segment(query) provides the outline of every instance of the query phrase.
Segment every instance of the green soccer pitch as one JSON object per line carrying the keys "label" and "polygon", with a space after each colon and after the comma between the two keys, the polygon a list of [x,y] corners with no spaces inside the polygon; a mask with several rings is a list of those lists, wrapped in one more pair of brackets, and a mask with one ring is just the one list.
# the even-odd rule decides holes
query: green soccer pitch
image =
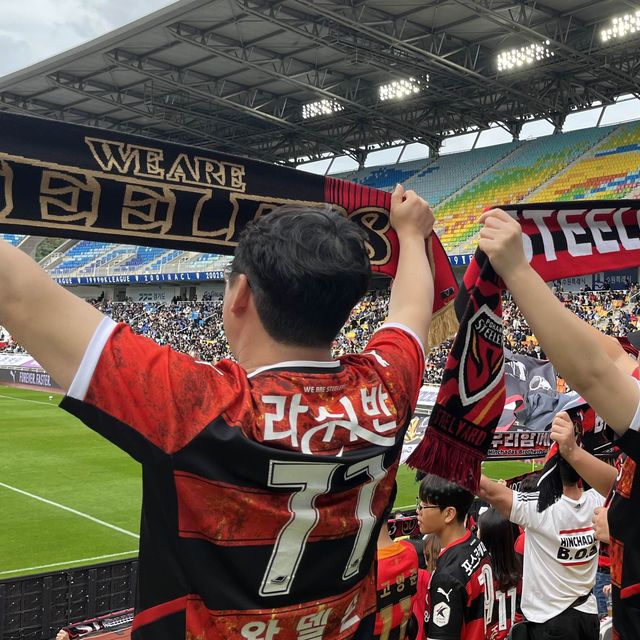
{"label": "green soccer pitch", "polygon": [[141,495],[141,475],[139,465],[128,456],[86,427],[79,421],[58,407],[62,396],[28,390],[0,386],[0,499],[4,523],[0,531],[0,580],[19,576],[124,559],[137,554]]}
{"label": "green soccer pitch", "polygon": [[[61,395],[0,386],[0,502],[2,506],[3,526],[0,530],[0,580],[133,557],[137,554],[141,495],[141,476],[139,464],[58,407]],[[398,475],[398,493],[395,509],[410,508],[415,505],[417,490],[414,471],[402,465]],[[485,463],[485,473],[495,478],[509,478],[531,470],[531,465],[520,462]]]}

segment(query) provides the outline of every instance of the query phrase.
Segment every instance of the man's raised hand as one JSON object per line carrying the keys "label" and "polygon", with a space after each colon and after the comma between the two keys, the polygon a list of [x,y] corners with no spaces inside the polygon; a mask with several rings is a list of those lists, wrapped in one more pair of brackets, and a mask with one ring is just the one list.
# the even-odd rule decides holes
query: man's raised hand
{"label": "man's raised hand", "polygon": [[402,185],[398,184],[392,194],[391,201],[390,222],[398,237],[419,235],[426,239],[432,232],[435,219],[431,208],[427,202],[412,190],[406,191]]}
{"label": "man's raised hand", "polygon": [[506,280],[509,275],[528,265],[523,248],[522,231],[519,223],[508,214],[500,209],[492,209],[482,214],[478,221],[484,225],[480,231],[479,247],[488,257],[496,273]]}
{"label": "man's raised hand", "polygon": [[558,443],[560,455],[569,463],[573,455],[578,447],[575,436],[575,427],[567,412],[562,411],[557,413],[553,420],[551,427],[550,436],[551,440]]}

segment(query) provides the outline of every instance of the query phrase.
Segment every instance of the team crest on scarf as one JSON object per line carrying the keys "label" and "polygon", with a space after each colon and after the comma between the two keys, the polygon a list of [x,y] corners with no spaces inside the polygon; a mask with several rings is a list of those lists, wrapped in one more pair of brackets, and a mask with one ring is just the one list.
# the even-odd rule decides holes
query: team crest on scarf
{"label": "team crest on scarf", "polygon": [[468,322],[464,345],[461,357],[461,363],[458,380],[461,403],[466,406],[476,403],[494,389],[502,381],[504,367],[503,334],[501,318],[491,311],[487,305],[483,304],[475,313]]}

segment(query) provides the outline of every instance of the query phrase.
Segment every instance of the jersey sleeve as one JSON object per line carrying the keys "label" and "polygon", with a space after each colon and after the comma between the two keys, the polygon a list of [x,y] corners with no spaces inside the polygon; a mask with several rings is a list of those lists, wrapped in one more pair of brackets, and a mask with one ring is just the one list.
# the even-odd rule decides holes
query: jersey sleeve
{"label": "jersey sleeve", "polygon": [[440,573],[436,571],[432,576],[429,588],[429,602],[430,608],[428,625],[426,625],[426,640],[460,640],[464,623],[464,613],[467,602],[467,595],[465,586],[452,576],[446,573]]}
{"label": "jersey sleeve", "polygon": [[61,406],[141,462],[177,452],[187,444],[208,424],[223,413],[228,406],[242,391],[241,376],[237,365],[225,360],[215,366],[200,361],[134,333],[128,325],[115,323],[106,317],[94,334],[68,392]]}
{"label": "jersey sleeve", "polygon": [[525,493],[514,491],[513,496],[511,512],[509,519],[512,522],[524,528],[538,525],[541,521],[544,514],[537,512],[538,492],[529,493]]}
{"label": "jersey sleeve", "polygon": [[425,364],[425,352],[421,342],[414,332],[409,328],[397,323],[385,323],[373,334],[362,354],[369,356],[374,366],[383,380],[392,399],[396,405],[405,409],[407,414],[411,414],[415,408],[423,380]]}
{"label": "jersey sleeve", "polygon": [[637,434],[640,429],[640,381],[638,378],[638,372],[634,377],[635,381],[638,386],[639,392],[638,402],[635,414],[629,427],[629,431],[633,431]]}

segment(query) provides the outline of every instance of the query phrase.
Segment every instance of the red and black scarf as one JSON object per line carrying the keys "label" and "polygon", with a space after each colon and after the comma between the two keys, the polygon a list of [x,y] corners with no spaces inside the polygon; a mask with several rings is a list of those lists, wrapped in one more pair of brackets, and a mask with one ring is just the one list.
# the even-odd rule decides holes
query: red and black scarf
{"label": "red and black scarf", "polygon": [[[460,326],[447,361],[440,391],[424,438],[406,462],[411,466],[446,478],[476,493],[480,475],[480,466],[491,443],[493,434],[504,407],[505,393],[501,295],[504,285],[491,266],[485,254],[478,250],[464,276],[464,283],[454,303]],[[503,208],[519,221],[523,228],[525,252],[533,268],[547,281],[640,265],[640,201],[581,201],[583,202],[519,205]]]}
{"label": "red and black scarf", "polygon": [[[314,205],[327,203],[366,230],[372,270],[394,276],[399,254],[397,237],[389,223],[391,194],[366,186],[205,149],[33,117],[0,112],[0,232],[51,236],[232,255],[246,223],[284,204]],[[433,345],[453,335],[458,326],[451,306],[458,288],[445,251],[434,233],[429,242],[429,256],[435,278],[434,320],[430,340]]]}

